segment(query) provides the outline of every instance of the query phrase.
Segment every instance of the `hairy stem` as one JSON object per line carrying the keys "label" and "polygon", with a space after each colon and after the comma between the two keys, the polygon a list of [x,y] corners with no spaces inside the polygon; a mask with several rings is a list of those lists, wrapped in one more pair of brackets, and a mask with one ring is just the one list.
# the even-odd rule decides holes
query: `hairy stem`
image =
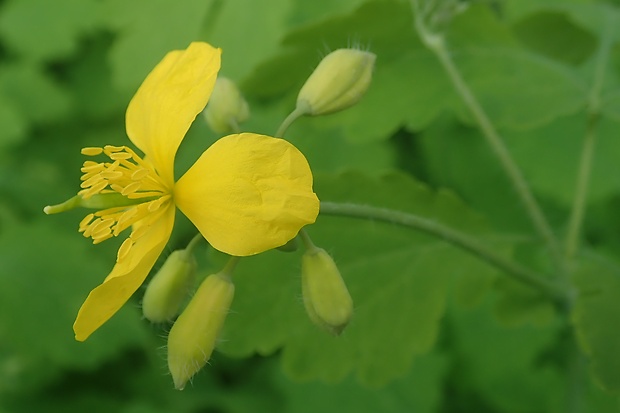
{"label": "hairy stem", "polygon": [[582,225],[585,214],[585,209],[595,146],[600,115],[600,95],[603,84],[606,66],[607,66],[612,45],[612,37],[611,32],[613,25],[610,14],[606,20],[605,31],[598,52],[592,86],[588,102],[588,124],[584,137],[577,178],[576,186],[566,239],[565,250],[566,257],[570,259],[574,256],[579,246]]}
{"label": "hairy stem", "polygon": [[[558,242],[551,228],[538,203],[531,192],[527,183],[519,168],[512,158],[507,148],[484,110],[460,73],[448,51],[442,35],[430,32],[425,25],[423,14],[418,12],[415,21],[415,25],[422,41],[437,57],[448,76],[458,94],[474,118],[487,142],[492,149],[510,180],[516,192],[525,208],[532,223],[539,235],[546,243],[553,257],[557,267],[564,273],[563,257],[560,250]],[[414,0],[414,7],[419,10],[418,4]]]}
{"label": "hairy stem", "polygon": [[435,221],[427,219],[411,214],[384,208],[348,203],[321,202],[320,213],[325,215],[342,216],[386,222],[418,230],[437,237],[472,254],[490,264],[498,268],[508,275],[519,281],[539,290],[557,302],[564,303],[568,296],[567,291],[560,285],[496,253],[476,239],[455,229],[443,225]]}
{"label": "hairy stem", "polygon": [[204,238],[201,233],[197,233],[190,241],[185,249],[189,254],[193,253],[193,251],[200,242],[204,240]]}
{"label": "hairy stem", "polygon": [[282,138],[292,123],[306,113],[306,108],[298,106],[287,116],[279,127],[274,137]]}
{"label": "hairy stem", "polygon": [[584,137],[578,172],[576,187],[573,203],[568,225],[568,230],[566,238],[565,251],[566,256],[569,260],[574,256],[579,246],[579,242],[582,224],[585,213],[585,207],[589,183],[595,144],[596,140],[598,121],[599,117],[595,115],[589,117],[587,129]]}

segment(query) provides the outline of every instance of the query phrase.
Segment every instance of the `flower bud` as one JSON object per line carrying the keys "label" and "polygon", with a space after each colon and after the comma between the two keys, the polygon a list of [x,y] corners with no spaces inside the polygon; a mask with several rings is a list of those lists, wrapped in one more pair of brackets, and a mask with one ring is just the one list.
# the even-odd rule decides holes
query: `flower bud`
{"label": "flower bud", "polygon": [[350,295],[337,267],[328,253],[320,248],[313,247],[305,252],[302,258],[302,292],[304,304],[309,318],[316,324],[334,335],[339,335],[350,321],[353,313],[353,303]]}
{"label": "flower bud", "polygon": [[182,303],[195,282],[196,262],[192,254],[184,250],[178,250],[171,253],[161,268],[155,275],[147,286],[142,303],[143,316],[152,322],[159,323],[173,320],[178,313]]}
{"label": "flower bud", "polygon": [[297,99],[297,110],[303,110],[305,114],[314,115],[323,115],[346,109],[359,101],[368,89],[371,79],[376,55],[372,53],[355,49],[338,49],[328,55],[322,60],[301,89]]}
{"label": "flower bud", "polygon": [[234,82],[225,77],[219,76],[216,81],[214,89],[204,113],[207,123],[212,130],[217,133],[225,133],[238,132],[237,125],[245,121],[249,118],[249,110],[248,105]]}
{"label": "flower bud", "polygon": [[210,357],[221,329],[223,325],[234,295],[234,286],[229,276],[224,273],[218,273],[209,276],[204,280],[187,306],[172,327],[168,339],[168,366],[174,381],[175,388],[179,390],[183,389],[188,380],[206,364]]}

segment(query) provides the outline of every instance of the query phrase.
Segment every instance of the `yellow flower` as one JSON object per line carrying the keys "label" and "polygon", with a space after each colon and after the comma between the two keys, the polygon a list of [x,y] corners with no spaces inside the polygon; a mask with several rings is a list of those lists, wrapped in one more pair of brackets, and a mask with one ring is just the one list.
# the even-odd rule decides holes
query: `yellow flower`
{"label": "yellow flower", "polygon": [[312,174],[305,158],[294,146],[284,140],[250,133],[230,135],[219,140],[204,152],[192,167],[175,184],[173,167],[176,151],[194,119],[204,108],[213,89],[220,62],[220,50],[201,42],[195,42],[186,49],[168,53],[147,77],[129,104],[126,115],[126,130],[131,141],[146,155],[142,158],[128,147],[83,148],[82,154],[94,156],[107,156],[109,160],[102,162],[86,161],[83,166],[82,189],[77,195],[84,200],[109,197],[115,202],[113,206],[88,215],[80,224],[80,231],[97,244],[131,227],[132,232],[119,248],[115,266],[102,284],[92,290],[80,309],[74,324],[76,339],[82,342],[113,315],[142,284],[168,241],[173,227],[176,206],[188,217],[212,246],[230,255],[247,256],[280,246],[292,239],[303,226],[315,221],[320,203],[312,190]]}

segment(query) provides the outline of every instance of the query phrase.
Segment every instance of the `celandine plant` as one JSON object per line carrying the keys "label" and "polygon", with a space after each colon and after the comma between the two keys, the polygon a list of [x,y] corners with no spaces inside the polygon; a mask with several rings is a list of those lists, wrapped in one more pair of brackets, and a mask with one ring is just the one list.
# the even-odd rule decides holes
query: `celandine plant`
{"label": "celandine plant", "polygon": [[[335,334],[339,334],[349,321],[353,311],[352,300],[333,261],[325,251],[314,246],[302,227],[315,221],[319,211],[319,201],[312,189],[312,172],[303,154],[284,139],[250,133],[237,133],[223,137],[206,150],[189,170],[175,183],[173,170],[176,151],[195,117],[203,111],[215,86],[214,101],[205,113],[208,123],[218,132],[236,131],[249,114],[247,105],[233,83],[225,78],[216,79],[220,66],[220,50],[206,43],[195,42],[186,49],[168,53],[146,78],[129,104],[126,116],[127,135],[144,157],[125,145],[82,148],[82,154],[104,161],[89,160],[83,163],[81,189],[76,196],[59,205],[47,206],[44,210],[48,215],[79,207],[94,209],[79,223],[79,232],[97,244],[132,229],[118,250],[115,266],[102,284],[91,291],[78,313],[74,326],[76,340],[84,341],[122,307],[144,281],[169,240],[177,206],[200,231],[186,249],[173,252],[152,280],[145,293],[143,307],[145,317],[154,322],[172,321],[177,315],[184,298],[194,281],[195,261],[191,252],[203,236],[214,248],[232,256],[223,271],[206,278],[175,322],[168,337],[168,364],[176,388],[183,389],[188,380],[203,367],[210,357],[234,295],[232,272],[239,257],[257,254],[290,243],[300,232],[308,251],[302,268],[304,301],[311,320]],[[328,56],[302,89],[294,115],[330,113],[350,106],[359,100],[368,87],[375,55],[357,50],[338,50]],[[277,133],[284,134],[285,126]]]}

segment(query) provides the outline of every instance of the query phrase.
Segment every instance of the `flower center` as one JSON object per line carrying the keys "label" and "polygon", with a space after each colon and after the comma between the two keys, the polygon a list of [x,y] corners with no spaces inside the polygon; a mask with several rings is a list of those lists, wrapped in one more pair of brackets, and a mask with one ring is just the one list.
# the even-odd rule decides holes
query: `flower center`
{"label": "flower center", "polygon": [[108,145],[102,148],[98,147],[83,148],[81,154],[89,156],[105,155],[109,158],[108,162],[85,161],[81,170],[83,171],[81,189],[77,194],[86,200],[96,194],[106,194],[117,193],[129,199],[137,200],[142,199],[145,201],[134,205],[113,206],[87,215],[79,225],[79,230],[86,237],[93,238],[93,243],[97,244],[119,234],[134,224],[138,223],[129,237],[121,246],[118,253],[118,260],[125,256],[135,241],[144,234],[151,223],[158,218],[157,211],[171,200],[171,192],[159,176],[152,166],[139,157],[133,150],[124,146],[119,147]]}

